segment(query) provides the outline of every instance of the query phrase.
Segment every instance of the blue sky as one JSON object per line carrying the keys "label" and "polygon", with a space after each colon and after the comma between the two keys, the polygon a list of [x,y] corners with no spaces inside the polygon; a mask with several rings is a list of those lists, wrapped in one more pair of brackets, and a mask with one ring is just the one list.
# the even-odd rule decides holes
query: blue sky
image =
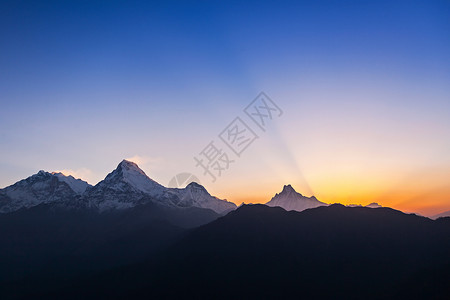
{"label": "blue sky", "polygon": [[[292,183],[303,193],[321,195],[324,201],[365,201],[371,194],[378,202],[392,189],[403,196],[410,187],[404,177],[420,182],[420,174],[431,174],[432,183],[413,195],[428,195],[439,208],[450,207],[450,186],[440,179],[450,174],[450,1],[266,1],[262,2],[184,1],[2,1],[0,12],[0,188],[40,170],[65,170],[92,183],[98,182],[124,158],[135,158],[151,177],[165,184],[178,172],[197,172],[192,157],[220,132],[261,91],[266,91],[286,112],[236,164],[231,171],[214,184],[197,174],[204,185],[216,195],[239,203],[246,200],[262,201],[279,190],[284,183]],[[397,188],[387,187],[386,174],[397,180]],[[399,205],[417,207],[407,194]],[[352,186],[371,186],[362,191],[348,192]],[[363,165],[376,168],[357,172]],[[249,194],[248,189],[259,190],[260,194]]]}

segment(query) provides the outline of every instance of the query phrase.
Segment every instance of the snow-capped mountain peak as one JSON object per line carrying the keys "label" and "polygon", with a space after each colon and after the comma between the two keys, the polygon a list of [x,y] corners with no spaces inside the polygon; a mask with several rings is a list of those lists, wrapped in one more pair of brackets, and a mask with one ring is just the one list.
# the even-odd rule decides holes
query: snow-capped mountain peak
{"label": "snow-capped mountain peak", "polygon": [[290,210],[302,211],[306,209],[313,208],[326,205],[328,205],[317,200],[315,196],[309,197],[304,196],[296,191],[290,184],[284,186],[282,191],[274,196],[270,201],[265,204],[271,206],[278,206],[283,208],[289,211]]}
{"label": "snow-capped mountain peak", "polygon": [[118,168],[120,168],[126,173],[136,173],[140,174],[144,176],[147,176],[143,170],[139,168],[139,167],[136,163],[123,159],[118,166]]}
{"label": "snow-capped mountain peak", "polygon": [[236,205],[234,203],[219,199],[213,196],[212,197],[205,187],[195,182],[191,182],[183,189],[170,189],[172,193],[176,194],[180,200],[176,205],[189,207],[190,206],[205,208],[210,209],[218,213],[223,214],[232,210],[236,209]]}
{"label": "snow-capped mountain peak", "polygon": [[185,189],[194,190],[196,189],[201,190],[209,194],[204,186],[202,186],[202,185],[195,182],[192,182],[188,184],[185,188]]}
{"label": "snow-capped mountain peak", "polygon": [[51,173],[41,170],[39,172],[12,185],[0,190],[0,212],[5,213],[11,212],[23,208],[28,208],[47,203],[65,203],[69,205],[74,205],[75,200],[79,198],[89,185],[87,182],[73,178],[72,176],[68,177],[60,173]]}
{"label": "snow-capped mountain peak", "polygon": [[293,195],[291,194],[297,195],[304,196],[299,193],[295,191],[295,189],[291,186],[293,185],[287,184],[289,185],[284,185],[283,189],[282,189],[281,193],[278,194],[281,195]]}
{"label": "snow-capped mountain peak", "polygon": [[375,208],[381,208],[382,206],[375,202],[369,204],[365,206],[364,206],[360,204],[349,204],[345,206],[349,207],[358,207]]}
{"label": "snow-capped mountain peak", "polygon": [[292,192],[296,192],[290,184],[286,185],[284,185],[282,192],[283,193]]}
{"label": "snow-capped mountain peak", "polygon": [[0,213],[8,213],[23,208],[30,208],[42,204],[56,204],[61,207],[87,208],[97,210],[101,212],[109,210],[126,209],[151,202],[159,205],[181,209],[193,207],[210,209],[220,214],[236,209],[235,203],[219,199],[209,194],[207,190],[200,184],[193,182],[183,189],[166,188],[150,178],[135,163],[124,159],[106,178],[93,187],[81,180],[58,172],[49,173],[42,170],[35,174],[4,189],[0,189]]}
{"label": "snow-capped mountain peak", "polygon": [[127,184],[131,186],[137,190],[148,194],[153,195],[161,194],[162,190],[165,189],[164,187],[148,177],[143,170],[140,169],[136,163],[127,160],[123,160],[117,167],[114,171],[107,175],[106,178],[99,184],[107,185],[112,188],[121,189],[121,187],[117,184]]}
{"label": "snow-capped mountain peak", "polygon": [[89,201],[90,205],[97,208],[101,211],[113,209],[119,209],[130,208],[143,203],[152,202],[165,206],[184,208],[189,207],[195,207],[212,209],[218,213],[222,213],[236,208],[235,204],[215,197],[210,195],[204,187],[197,183],[192,182],[186,188],[178,189],[166,188],[148,177],[134,162],[123,160],[114,171],[107,175],[105,179],[87,192],[85,196]]}

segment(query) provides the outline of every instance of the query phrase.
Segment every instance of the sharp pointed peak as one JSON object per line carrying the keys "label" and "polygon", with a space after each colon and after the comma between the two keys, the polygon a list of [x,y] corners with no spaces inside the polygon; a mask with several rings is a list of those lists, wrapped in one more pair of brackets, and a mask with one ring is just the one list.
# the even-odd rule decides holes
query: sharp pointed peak
{"label": "sharp pointed peak", "polygon": [[210,194],[204,186],[198,183],[193,181],[194,182],[190,182],[185,188],[186,190],[197,191],[202,191],[202,192],[207,194],[210,195]]}
{"label": "sharp pointed peak", "polygon": [[146,176],[145,172],[139,167],[136,163],[129,160],[123,159],[119,164],[116,169],[117,170],[121,170],[129,172],[130,171],[138,172],[139,173]]}
{"label": "sharp pointed peak", "polygon": [[53,176],[53,174],[49,172],[43,170],[39,170],[38,172],[28,177],[27,179],[29,178],[36,179],[49,178],[47,177]]}
{"label": "sharp pointed peak", "polygon": [[57,172],[51,172],[51,174],[59,177],[63,177],[72,178],[77,180],[81,180],[82,179],[78,179],[73,176],[69,174],[64,174],[63,172],[59,172],[59,171]]}
{"label": "sharp pointed peak", "polygon": [[139,168],[137,164],[136,163],[126,159],[123,159],[119,164],[118,166],[132,166],[137,167]]}
{"label": "sharp pointed peak", "polygon": [[158,194],[163,191],[163,187],[158,183],[147,176],[145,172],[135,163],[131,161],[124,159],[118,164],[117,168],[107,175],[104,180],[98,183],[97,186],[102,187],[106,185],[116,184],[118,182],[125,183],[132,186],[134,189],[145,192],[151,194]]}
{"label": "sharp pointed peak", "polygon": [[190,182],[186,187],[187,188],[200,188],[205,189],[205,187],[198,183],[194,181]]}
{"label": "sharp pointed peak", "polygon": [[292,192],[297,193],[294,188],[293,188],[291,184],[287,184],[286,186],[285,184],[281,193],[285,193]]}

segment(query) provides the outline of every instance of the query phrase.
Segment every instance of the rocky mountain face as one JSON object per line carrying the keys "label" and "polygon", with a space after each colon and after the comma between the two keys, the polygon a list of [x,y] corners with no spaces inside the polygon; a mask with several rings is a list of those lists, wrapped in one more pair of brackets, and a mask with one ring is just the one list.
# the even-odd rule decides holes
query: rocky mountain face
{"label": "rocky mountain face", "polygon": [[314,197],[307,197],[295,191],[291,185],[285,185],[281,193],[276,194],[270,201],[266,203],[267,206],[274,207],[276,206],[281,207],[288,211],[293,210],[298,211],[302,211],[306,209],[315,208],[321,206],[325,206],[329,204],[321,202]]}

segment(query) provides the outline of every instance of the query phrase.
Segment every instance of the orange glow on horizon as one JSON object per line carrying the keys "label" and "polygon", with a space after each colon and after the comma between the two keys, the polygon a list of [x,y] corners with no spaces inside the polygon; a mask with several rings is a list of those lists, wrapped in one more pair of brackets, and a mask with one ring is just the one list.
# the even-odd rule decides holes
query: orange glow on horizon
{"label": "orange glow on horizon", "polygon": [[[345,198],[333,197],[322,197],[315,195],[319,201],[329,204],[339,203],[345,205],[355,204],[364,206],[369,204],[375,202],[385,207],[389,207],[407,213],[416,213],[425,216],[430,217],[446,211],[450,210],[447,199],[450,199],[450,192],[445,195],[429,195],[428,197],[418,198],[414,199],[414,195],[407,195],[401,196],[397,194],[395,198],[391,197],[387,197],[381,198],[373,195],[354,197],[350,200]],[[264,196],[260,197],[238,197],[232,200],[228,199],[228,201],[232,201],[238,206],[243,203],[248,204],[265,204],[276,194],[274,194],[268,198]]]}
{"label": "orange glow on horizon", "polygon": [[[316,196],[319,201],[329,204],[338,203],[345,205],[353,204],[366,205],[375,202],[385,207],[390,207],[408,213],[415,213],[429,217],[450,210],[450,187],[446,186],[445,180],[442,180],[442,173],[438,172],[433,176],[429,175],[429,179],[420,181],[414,184],[405,184],[402,180],[398,181],[374,178],[370,180],[361,178],[358,182],[354,177],[352,181],[342,176],[338,179],[321,177],[321,181],[317,180],[309,183],[315,192],[310,193],[304,192],[304,187],[300,184],[291,184],[296,191],[305,196]],[[253,186],[246,185],[242,185],[232,189],[226,188],[212,189],[212,193],[218,197],[233,202],[237,205],[244,203],[267,203],[277,193],[281,192],[283,185],[296,181],[294,180],[258,184]]]}

